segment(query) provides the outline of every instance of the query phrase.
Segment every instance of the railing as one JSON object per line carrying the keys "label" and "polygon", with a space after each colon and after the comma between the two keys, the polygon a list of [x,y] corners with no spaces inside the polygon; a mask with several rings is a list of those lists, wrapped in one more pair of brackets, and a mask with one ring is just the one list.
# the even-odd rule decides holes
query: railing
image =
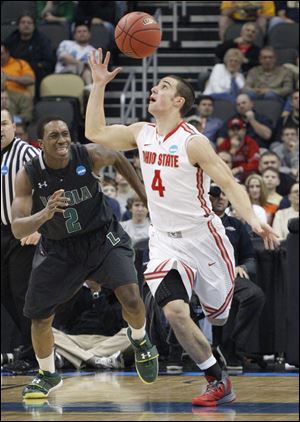
{"label": "railing", "polygon": [[[136,118],[136,110],[137,106],[136,99],[136,70],[131,70],[120,97],[121,119],[121,124],[126,124],[130,117],[133,122]],[[148,70],[152,64],[152,78],[153,84],[157,83],[158,72],[157,67],[157,52],[156,52],[148,58],[144,58],[142,62],[142,118],[146,120],[147,112],[147,100],[148,96],[147,91],[147,82],[151,81],[151,76],[149,80]],[[159,22],[161,29],[162,27],[162,20],[161,9],[157,9],[154,15],[155,19]],[[126,99],[128,98],[129,90],[131,97],[130,102],[126,105]]]}

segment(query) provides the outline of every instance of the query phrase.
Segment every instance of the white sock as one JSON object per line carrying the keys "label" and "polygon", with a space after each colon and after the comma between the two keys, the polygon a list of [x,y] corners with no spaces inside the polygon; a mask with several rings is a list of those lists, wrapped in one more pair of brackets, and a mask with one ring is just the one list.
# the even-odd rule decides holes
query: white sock
{"label": "white sock", "polygon": [[139,340],[144,338],[146,334],[145,327],[146,325],[146,321],[142,327],[138,329],[134,328],[129,325],[129,326],[131,330],[131,336],[133,340]]}
{"label": "white sock", "polygon": [[50,373],[54,373],[55,371],[55,366],[54,353],[54,349],[51,354],[46,358],[43,359],[39,358],[36,355],[36,358],[39,364],[39,368],[44,371],[49,371]]}
{"label": "white sock", "polygon": [[217,362],[214,356],[212,355],[211,354],[210,358],[205,361],[196,365],[203,371],[209,368],[215,364]]}

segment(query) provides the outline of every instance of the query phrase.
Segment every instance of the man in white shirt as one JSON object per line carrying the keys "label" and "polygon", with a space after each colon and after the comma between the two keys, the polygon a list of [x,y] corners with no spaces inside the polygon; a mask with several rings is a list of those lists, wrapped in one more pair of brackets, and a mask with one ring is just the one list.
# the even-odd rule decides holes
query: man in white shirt
{"label": "man in white shirt", "polygon": [[145,206],[140,198],[136,194],[131,198],[131,204],[129,209],[132,214],[132,219],[125,221],[121,222],[121,225],[131,238],[133,246],[139,241],[147,239],[149,236],[148,231],[149,233],[150,222],[147,216],[149,210]]}
{"label": "man in white shirt", "polygon": [[293,184],[290,190],[289,197],[291,203],[291,207],[283,209],[276,212],[273,223],[273,227],[275,231],[279,236],[280,240],[282,241],[286,239],[289,232],[288,227],[288,223],[290,219],[299,217],[299,182]]}

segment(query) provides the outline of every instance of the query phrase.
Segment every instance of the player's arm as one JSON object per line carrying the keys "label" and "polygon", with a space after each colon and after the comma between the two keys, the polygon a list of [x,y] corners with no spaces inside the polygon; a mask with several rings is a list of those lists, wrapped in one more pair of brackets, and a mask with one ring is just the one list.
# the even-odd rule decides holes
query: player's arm
{"label": "player's arm", "polygon": [[63,212],[69,201],[69,199],[63,196],[63,190],[56,191],[49,199],[47,205],[43,210],[31,215],[32,203],[32,187],[28,175],[23,167],[17,174],[15,184],[15,197],[12,204],[12,232],[17,239],[21,239],[34,233],[47,221],[52,218],[55,212]]}
{"label": "player's arm", "polygon": [[108,66],[110,57],[110,53],[108,51],[103,62],[102,48],[98,48],[98,59],[96,50],[92,52],[89,59],[89,63],[92,72],[93,84],[88,101],[86,113],[85,132],[86,138],[95,143],[101,144],[111,149],[118,150],[128,150],[136,148],[136,139],[138,134],[144,123],[136,123],[129,126],[119,125],[106,126],[104,107],[105,86],[121,71],[120,67],[115,69],[111,72],[108,71]]}
{"label": "player's arm", "polygon": [[112,165],[129,183],[147,207],[147,201],[145,189],[143,184],[138,177],[133,167],[128,160],[124,157],[122,153],[115,151],[110,150],[100,145],[89,144],[85,146],[87,149],[91,160],[93,164],[93,170],[97,175],[100,169],[104,167]]}
{"label": "player's arm", "polygon": [[193,165],[197,165],[202,168],[204,172],[208,174],[214,182],[218,184],[224,192],[229,200],[242,218],[250,224],[254,232],[263,237],[266,248],[271,249],[278,245],[278,237],[271,227],[267,224],[261,222],[256,216],[253,211],[251,203],[247,193],[235,180],[228,166],[221,160],[205,137],[199,136],[195,136],[189,141],[187,149],[190,161]]}

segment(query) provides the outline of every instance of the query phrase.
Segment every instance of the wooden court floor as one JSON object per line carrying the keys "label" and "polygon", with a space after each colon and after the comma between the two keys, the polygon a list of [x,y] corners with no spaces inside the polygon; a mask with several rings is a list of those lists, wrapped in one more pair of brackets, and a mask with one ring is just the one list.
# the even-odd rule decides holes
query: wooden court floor
{"label": "wooden court floor", "polygon": [[208,408],[192,407],[191,398],[199,394],[205,384],[204,378],[198,373],[185,373],[181,375],[161,375],[155,384],[149,385],[143,385],[135,373],[106,372],[86,373],[74,373],[64,373],[64,386],[56,391],[46,400],[32,400],[22,401],[21,394],[22,388],[33,376],[2,376],[2,389],[1,420],[7,421],[138,421],[299,421],[298,404],[299,387],[298,382],[298,374],[258,374],[251,373],[240,376],[232,377],[234,388],[238,399],[233,403],[215,408]]}

